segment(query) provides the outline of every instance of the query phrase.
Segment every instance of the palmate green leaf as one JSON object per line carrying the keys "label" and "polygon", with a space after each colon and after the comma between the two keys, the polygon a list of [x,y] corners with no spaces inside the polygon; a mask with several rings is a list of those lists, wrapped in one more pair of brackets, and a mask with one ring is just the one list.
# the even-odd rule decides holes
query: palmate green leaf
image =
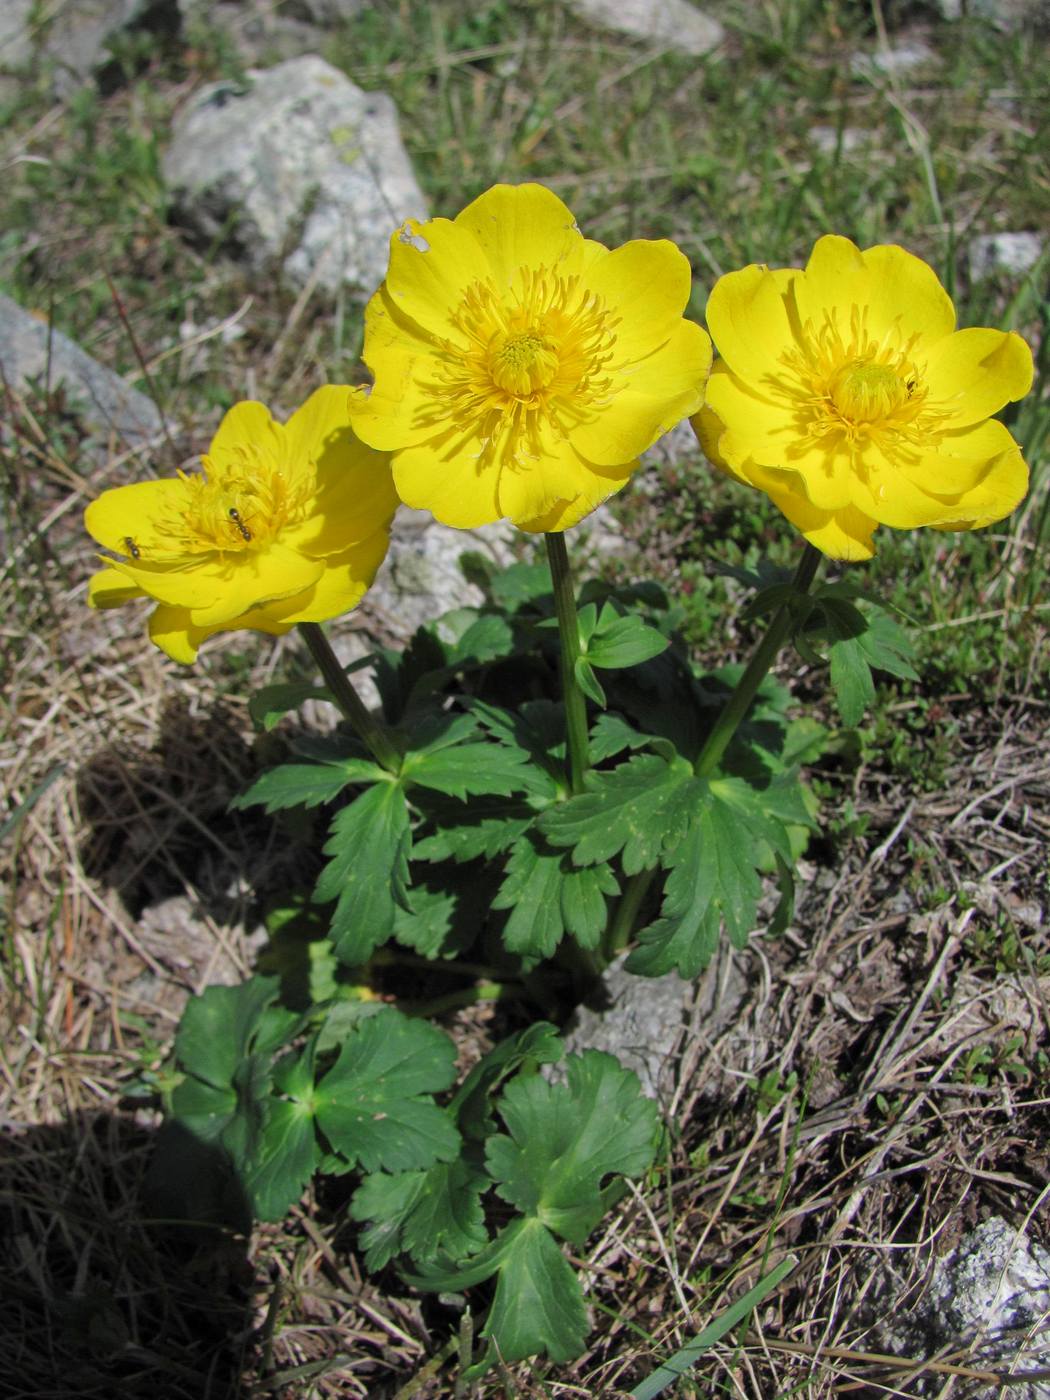
{"label": "palmate green leaf", "polygon": [[320,1154],[316,1140],[313,1118],[308,1106],[271,1098],[266,1105],[265,1121],[253,1151],[242,1169],[241,1182],[251,1201],[254,1217],[264,1221],[280,1220],[299,1198],[318,1164]]}
{"label": "palmate green leaf", "polygon": [[914,666],[915,654],[908,634],[886,610],[873,601],[863,599],[851,585],[827,585],[814,599],[822,621],[815,634],[827,638],[831,681],[838,709],[845,725],[857,725],[876,696],[872,670],[881,670],[903,679],[919,679]]}
{"label": "palmate green leaf", "polygon": [[668,648],[670,641],[663,633],[645,623],[637,613],[619,614],[607,603],[603,608],[594,633],[587,643],[585,655],[590,665],[605,669],[621,669],[637,665],[654,657]]}
{"label": "palmate green leaf", "polygon": [[621,716],[610,711],[599,716],[591,729],[589,751],[592,762],[599,763],[626,750],[642,748],[651,742],[651,737],[637,731]]}
{"label": "palmate green leaf", "polygon": [[553,1084],[537,1076],[516,1078],[506,1088],[497,1107],[511,1136],[497,1135],[488,1140],[485,1160],[500,1197],[572,1243],[582,1244],[605,1212],[600,1183],[611,1173],[634,1176],[646,1171],[653,1159],[658,1121],[656,1104],[643,1096],[637,1076],[604,1052],[591,1050],[567,1058],[567,1084]]}
{"label": "palmate green leaf", "polygon": [[475,798],[468,804],[427,805],[427,816],[437,827],[436,831],[413,844],[413,859],[435,862],[452,861],[462,863],[482,858],[490,859],[512,846],[535,819],[535,810],[525,804],[521,798],[482,797]]}
{"label": "palmate green leaf", "polygon": [[529,766],[523,771],[524,793],[538,806],[548,805],[566,787],[565,762],[565,728],[563,706],[547,700],[527,701],[512,711],[486,701],[471,699],[468,703],[471,711],[483,728],[506,746],[520,750],[528,758]]}
{"label": "palmate green leaf", "polygon": [[639,934],[638,945],[626,961],[627,970],[652,977],[676,967],[684,978],[695,977],[713,955],[723,923],[734,946],[743,947],[753,926],[762,883],[756,863],[762,850],[770,850],[778,859],[782,881],[789,872],[792,858],[790,824],[807,824],[811,821],[800,786],[787,778],[760,792],[737,778],[718,778],[702,784],[688,834],[673,855],[673,864],[666,882],[660,918]]}
{"label": "palmate green leaf", "polygon": [[426,1097],[449,1087],[455,1078],[455,1048],[448,1036],[426,1022],[411,1019],[389,1008],[359,1023],[342,1048],[339,1057],[318,1084],[312,1099],[316,1118],[329,1143],[351,1164],[359,1164],[366,1173],[383,1169],[394,1172],[426,1167],[456,1157],[460,1140],[449,1114]]}
{"label": "palmate green leaf", "polygon": [[597,678],[588,658],[582,655],[577,657],[574,663],[574,674],[576,681],[584,695],[603,710],[607,702],[604,690]]}
{"label": "palmate green leaf", "polygon": [[243,793],[234,798],[229,805],[231,810],[243,810],[254,805],[262,805],[267,813],[297,806],[313,807],[333,800],[351,783],[376,783],[385,777],[383,770],[369,760],[347,758],[337,762],[315,763],[286,763],[265,772]]}
{"label": "palmate green leaf", "polygon": [[481,1334],[491,1340],[496,1357],[508,1363],[546,1352],[552,1362],[565,1364],[580,1355],[586,1343],[588,1323],[579,1280],[550,1232],[535,1217],[519,1222],[503,1256],[495,1296]]}
{"label": "palmate green leaf", "polygon": [[442,1254],[459,1262],[478,1252],[489,1242],[480,1198],[489,1181],[459,1158],[449,1163],[439,1162],[427,1170],[396,1174],[378,1173],[367,1177],[351,1199],[350,1214],[354,1220],[373,1222],[360,1238],[366,1251],[366,1265],[372,1272],[386,1265],[396,1254],[407,1253],[422,1266]]}
{"label": "palmate green leaf", "polygon": [[653,867],[681,841],[697,798],[697,783],[689,763],[677,757],[669,761],[656,754],[637,755],[610,772],[592,772],[587,779],[588,791],[550,808],[539,817],[539,830],[552,845],[573,848],[572,859],[576,865],[600,864],[620,855],[627,875]]}
{"label": "palmate green leaf", "polygon": [[499,1043],[475,1065],[456,1092],[449,1106],[449,1111],[466,1140],[481,1141],[495,1129],[491,1100],[500,1084],[519,1071],[533,1074],[539,1065],[555,1063],[563,1057],[563,1046],[554,1025],[546,1022],[536,1022]]}
{"label": "palmate green leaf", "polygon": [[405,785],[419,785],[464,800],[469,796],[484,795],[508,796],[523,789],[527,757],[520,752],[492,742],[471,742],[427,752],[409,752],[404,759],[401,776]]}
{"label": "palmate green leaf", "polygon": [[[290,1124],[283,1119],[284,1104],[273,1097],[271,1068],[274,1052],[294,1035],[302,1025],[302,1016],[273,1005],[278,991],[278,978],[254,978],[236,987],[212,987],[188,1003],[175,1042],[176,1059],[185,1076],[172,1093],[172,1117],[198,1141],[221,1148],[236,1169],[240,1187],[256,1215],[275,1219],[266,1212],[282,1213],[303,1188],[301,1134],[295,1152],[291,1151]],[[273,1152],[282,1158],[274,1171]]]}
{"label": "palmate green leaf", "polygon": [[397,906],[410,909],[407,893],[408,859],[411,847],[409,816],[403,788],[396,782],[377,782],[335,816],[324,851],[330,858],[314,889],[316,902],[337,901],[330,934],[337,956],[350,966],[360,965],[392,934]]}
{"label": "palmate green leaf", "polygon": [[[273,729],[285,714],[298,708],[308,700],[315,699],[325,700],[335,703],[334,698],[329,690],[312,681],[278,683],[266,686],[253,693],[249,700],[249,714],[256,727],[268,732]],[[372,665],[376,659],[375,653],[371,653],[356,660],[343,668],[347,676]]]}
{"label": "palmate green leaf", "polygon": [[490,585],[493,599],[499,605],[513,612],[526,605],[553,595],[549,566],[545,563],[515,563],[491,577]]}
{"label": "palmate green leaf", "polygon": [[549,848],[537,832],[529,830],[514,847],[507,863],[505,876],[491,907],[512,910],[501,939],[508,950],[528,958],[550,958],[566,931],[585,947],[596,947],[606,924],[606,896],[619,893],[618,883],[607,863],[578,869],[573,866],[566,852]]}

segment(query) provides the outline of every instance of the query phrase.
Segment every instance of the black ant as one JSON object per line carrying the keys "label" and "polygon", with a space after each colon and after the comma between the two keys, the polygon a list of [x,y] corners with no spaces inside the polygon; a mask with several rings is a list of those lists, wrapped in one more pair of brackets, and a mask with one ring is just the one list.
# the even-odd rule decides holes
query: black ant
{"label": "black ant", "polygon": [[242,539],[246,542],[250,541],[252,537],[251,532],[242,520],[237,509],[233,507],[229,507],[228,515],[240,534]]}
{"label": "black ant", "polygon": [[141,551],[131,536],[125,536],[124,542],[132,559],[138,561],[141,557]]}

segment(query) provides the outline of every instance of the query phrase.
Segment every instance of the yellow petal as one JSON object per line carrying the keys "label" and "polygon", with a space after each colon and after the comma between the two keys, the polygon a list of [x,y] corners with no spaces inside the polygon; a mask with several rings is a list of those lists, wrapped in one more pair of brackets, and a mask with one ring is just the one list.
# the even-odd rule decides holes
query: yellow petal
{"label": "yellow petal", "polygon": [[418,335],[406,318],[398,316],[382,287],[366,307],[364,360],[373,373],[375,382],[369,394],[350,400],[349,407],[354,430],[360,439],[377,450],[391,451],[435,435],[433,394],[420,385],[432,385],[438,377],[438,366],[432,347]]}
{"label": "yellow petal", "polygon": [[711,362],[711,344],[706,332],[691,322],[677,319],[666,342],[646,360],[624,375],[614,388],[610,401],[600,406],[593,419],[569,430],[569,440],[581,456],[595,463],[617,465],[637,457],[673,426],[700,407]]}
{"label": "yellow petal", "polygon": [[410,219],[391,236],[389,266],[382,291],[399,313],[409,318],[430,337],[439,342],[445,340],[462,341],[462,334],[453,319],[469,287],[489,273],[485,252],[468,226],[440,218],[423,223]]}
{"label": "yellow petal", "polygon": [[949,411],[953,428],[977,423],[999,411],[1005,404],[1023,397],[1031,388],[1034,372],[1032,352],[1018,334],[988,328],[970,328],[951,334],[930,350],[923,379],[930,396],[931,407]]}
{"label": "yellow petal", "polygon": [[140,561],[123,563],[120,567],[142,590],[145,594],[159,602],[186,608],[206,608],[222,595],[230,580],[234,567],[231,557],[213,553],[201,556],[189,563],[180,563],[176,565],[152,564],[144,554]]}
{"label": "yellow petal", "polygon": [[819,329],[829,317],[844,331],[852,325],[855,310],[870,337],[877,342],[889,334],[901,346],[913,341],[923,347],[932,345],[953,331],[956,316],[951,302],[932,269],[925,262],[896,245],[883,245],[861,252],[850,240],[834,235],[826,235],[817,241],[803,275],[795,285],[795,299],[800,321]]}
{"label": "yellow petal", "polygon": [[556,438],[548,426],[541,435],[535,456],[516,464],[503,465],[499,478],[499,513],[521,528],[534,531],[551,527],[535,523],[555,519],[574,523],[588,513],[624,484],[638,463],[634,460],[612,466],[603,466],[584,460],[568,440]]}
{"label": "yellow petal", "polygon": [[281,623],[291,625],[306,622],[322,622],[341,615],[355,607],[371,585],[387,551],[388,538],[383,532],[355,545],[341,554],[326,558],[324,571],[307,595],[294,610],[280,616]]}
{"label": "yellow petal", "polygon": [[102,609],[120,606],[128,602],[145,596],[141,589],[118,568],[106,567],[92,575],[88,582],[88,602],[91,607]]}
{"label": "yellow petal", "polygon": [[913,341],[920,351],[934,345],[953,332],[956,322],[953,304],[934,271],[926,262],[897,245],[880,245],[864,250],[863,259],[871,275],[868,329],[877,338],[896,327],[903,342]]}
{"label": "yellow petal", "polygon": [[195,661],[200,643],[209,634],[206,630],[192,627],[189,610],[159,603],[150,615],[148,629],[150,639],[171,659],[181,664],[191,664]]}
{"label": "yellow petal", "polygon": [[[456,227],[468,232],[480,248],[498,288],[508,287],[521,267],[554,269],[563,274],[577,272],[588,253],[572,213],[555,194],[543,186],[529,183],[517,186],[498,184],[481,195],[455,217]],[[476,267],[474,279],[483,274]]]}
{"label": "yellow petal", "polygon": [[761,265],[753,265],[726,275],[717,281],[709,297],[706,310],[707,323],[719,355],[736,375],[756,388],[765,387],[782,373],[781,355],[795,344],[795,331],[788,309],[793,286],[800,274],[793,271],[773,271]]}
{"label": "yellow petal", "polygon": [[283,427],[274,421],[265,405],[255,401],[241,401],[232,406],[224,416],[214,436],[206,458],[206,469],[210,479],[218,479],[229,473],[240,475],[244,469],[243,445],[250,442],[254,459],[269,470],[276,471],[282,466],[286,458]]}
{"label": "yellow petal", "polygon": [[97,542],[115,553],[133,558],[131,544],[146,558],[155,547],[168,543],[166,536],[156,523],[180,513],[186,498],[186,487],[177,479],[147,481],[121,486],[106,491],[88,505],[84,514],[85,527]]}
{"label": "yellow petal", "polygon": [[871,558],[874,553],[873,533],[878,522],[851,505],[835,511],[823,511],[813,505],[798,481],[792,482],[792,473],[767,473],[758,468],[755,482],[811,544],[830,557],[847,561],[859,561]]}
{"label": "yellow petal", "polygon": [[592,263],[586,274],[586,285],[616,317],[615,364],[641,359],[665,343],[677,328],[689,298],[692,272],[687,259],[674,244],[666,240],[653,241],[635,240],[609,252]]}
{"label": "yellow petal", "polygon": [[501,514],[498,502],[499,464],[494,462],[482,463],[483,444],[476,438],[464,440],[462,435],[449,436],[407,446],[393,458],[393,477],[400,501],[415,509],[429,510],[443,523],[458,528],[471,528],[500,519]]}
{"label": "yellow petal", "polygon": [[195,627],[213,628],[228,624],[240,615],[260,609],[272,601],[279,600],[301,593],[315,583],[324,570],[323,562],[301,555],[277,541],[264,550],[245,550],[229,557],[231,566],[220,590],[204,605],[192,606],[191,619]]}

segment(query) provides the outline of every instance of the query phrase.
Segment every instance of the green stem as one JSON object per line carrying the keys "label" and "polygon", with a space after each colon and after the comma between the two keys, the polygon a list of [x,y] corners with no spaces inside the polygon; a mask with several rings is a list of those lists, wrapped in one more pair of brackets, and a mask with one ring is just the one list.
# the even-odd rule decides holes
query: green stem
{"label": "green stem", "polygon": [[610,962],[626,946],[634,932],[638,913],[643,900],[657,872],[655,868],[640,871],[629,880],[604,939],[604,951]]}
{"label": "green stem", "polygon": [[385,726],[376,720],[358,696],[334,653],[328,640],[320,625],[316,623],[304,622],[297,625],[305,640],[328,688],[341,711],[380,766],[392,773],[400,772],[402,757]]}
{"label": "green stem", "polygon": [[[735,689],[723,709],[694,766],[697,777],[708,777],[716,770],[736,730],[748,711],[759,687],[791,631],[795,614],[792,598],[783,604],[773,616],[764,635],[751,657]],[[797,567],[792,586],[795,596],[805,595],[812,585],[822,556],[819,550],[807,543]]]}
{"label": "green stem", "polygon": [[561,644],[561,676],[566,725],[571,793],[576,794],[582,791],[584,776],[589,767],[587,718],[585,700],[576,678],[575,664],[580,655],[579,630],[574,593],[564,534],[550,532],[545,535]]}

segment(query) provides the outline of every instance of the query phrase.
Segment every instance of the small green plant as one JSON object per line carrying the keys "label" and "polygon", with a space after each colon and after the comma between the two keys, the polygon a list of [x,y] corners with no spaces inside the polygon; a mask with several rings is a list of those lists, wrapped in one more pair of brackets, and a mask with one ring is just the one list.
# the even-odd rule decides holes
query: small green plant
{"label": "small green plant", "polygon": [[[1029,387],[1032,357],[1017,336],[993,329],[955,333],[952,305],[929,267],[894,246],[860,251],[844,238],[821,238],[804,271],[750,267],[719,279],[707,309],[725,358],[713,365],[708,334],[683,315],[691,291],[686,259],[667,241],[638,241],[613,251],[585,239],[550,190],[497,185],[451,221],[409,222],[392,236],[389,274],[367,311],[364,355],[376,378],[371,393],[327,384],[282,425],[260,403],[236,403],[219,427],[200,473],[116,488],[88,506],[86,526],[112,556],[88,587],[96,607],[151,599],[150,636],[170,658],[187,664],[218,630],[300,631],[323,681],[284,681],[251,697],[251,714],[263,732],[308,700],[331,700],[346,720],[332,735],[291,737],[288,755],[233,801],[323,832],[320,876],[271,910],[277,971],[191,1001],[176,1036],[174,1074],[154,1080],[170,1109],[161,1167],[169,1202],[181,1181],[217,1219],[279,1219],[319,1176],[354,1178],[350,1207],[368,1268],[394,1267],[419,1290],[480,1290],[488,1349],[468,1375],[540,1353],[564,1363],[585,1349],[584,1295],[563,1246],[581,1247],[626,1186],[652,1166],[663,1129],[635,1074],[594,1050],[567,1059],[562,1080],[540,1073],[563,1058],[552,1016],[567,1013],[621,954],[630,974],[697,976],[724,937],[742,948],[757,925],[766,877],[780,890],[767,930],[777,933],[792,919],[795,864],[816,824],[816,803],[801,774],[827,737],[768,673],[785,646],[827,673],[843,727],[857,726],[875,697],[874,673],[918,681],[910,643],[896,616],[850,577],[818,578],[822,558],[868,559],[878,525],[974,528],[1008,512],[1024,492],[1025,465],[1007,430],[987,414]],[[681,615],[658,585],[572,579],[565,534],[630,477],[643,449],[686,414],[713,462],[764,491],[806,538],[791,571],[765,558],[723,566],[745,593],[741,615],[760,635],[745,666],[700,667],[681,638]],[[546,557],[496,571],[473,557],[466,567],[485,600],[422,625],[405,648],[368,658],[382,704],[366,708],[320,625],[358,603],[382,562],[398,500],[460,528],[506,519],[545,542]],[[508,1035],[457,1085],[455,1044],[429,1017],[459,1004],[509,1000],[533,1023]],[[425,968],[457,969],[463,985],[422,1003],[398,992]],[[797,1084],[770,1074],[751,1086],[758,1114],[770,1113]]]}

